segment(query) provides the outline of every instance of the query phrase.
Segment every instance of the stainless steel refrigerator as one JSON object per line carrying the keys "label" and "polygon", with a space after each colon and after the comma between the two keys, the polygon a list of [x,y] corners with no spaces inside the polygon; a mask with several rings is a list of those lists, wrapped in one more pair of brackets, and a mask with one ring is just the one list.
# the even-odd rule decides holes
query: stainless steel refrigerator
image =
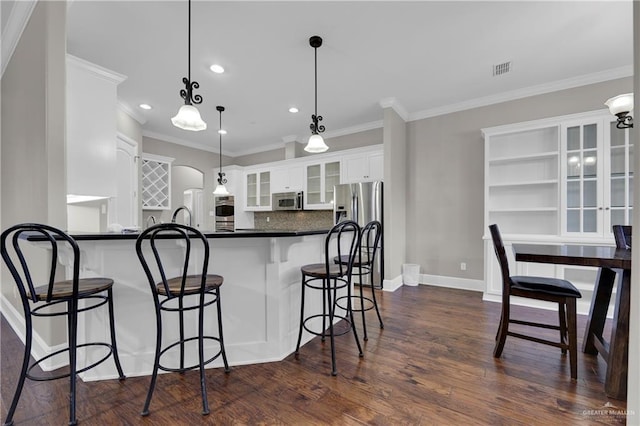
{"label": "stainless steel refrigerator", "polygon": [[350,184],[343,184],[334,186],[334,223],[338,223],[345,220],[352,220],[362,227],[371,221],[376,220],[382,224],[382,234],[380,240],[380,246],[378,251],[377,272],[374,272],[374,285],[382,289],[382,280],[384,276],[384,232],[383,209],[383,181],[375,181],[373,182],[365,182]]}

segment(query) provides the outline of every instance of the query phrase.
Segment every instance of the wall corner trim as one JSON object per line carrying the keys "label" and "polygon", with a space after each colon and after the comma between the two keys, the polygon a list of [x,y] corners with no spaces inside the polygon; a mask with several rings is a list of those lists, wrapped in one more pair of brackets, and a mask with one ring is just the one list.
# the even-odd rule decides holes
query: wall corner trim
{"label": "wall corner trim", "polygon": [[16,48],[24,30],[35,7],[37,0],[23,0],[21,1],[15,1],[7,21],[6,27],[2,29],[1,57],[0,61],[2,65],[0,77],[3,75],[10,60]]}
{"label": "wall corner trim", "polygon": [[409,121],[409,117],[410,117],[409,113],[406,108],[400,104],[396,98],[390,97],[392,98],[386,98],[379,101],[379,105],[383,108],[392,108],[405,122]]}

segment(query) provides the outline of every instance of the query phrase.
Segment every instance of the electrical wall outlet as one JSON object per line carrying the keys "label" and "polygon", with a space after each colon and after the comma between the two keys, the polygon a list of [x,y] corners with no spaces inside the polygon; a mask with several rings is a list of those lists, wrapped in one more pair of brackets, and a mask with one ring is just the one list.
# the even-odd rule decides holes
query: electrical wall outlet
{"label": "electrical wall outlet", "polygon": [[465,262],[461,262],[460,265],[460,270],[465,271],[466,271],[467,267],[467,266]]}
{"label": "electrical wall outlet", "polygon": [[266,222],[270,222],[270,217],[267,216],[266,218]]}

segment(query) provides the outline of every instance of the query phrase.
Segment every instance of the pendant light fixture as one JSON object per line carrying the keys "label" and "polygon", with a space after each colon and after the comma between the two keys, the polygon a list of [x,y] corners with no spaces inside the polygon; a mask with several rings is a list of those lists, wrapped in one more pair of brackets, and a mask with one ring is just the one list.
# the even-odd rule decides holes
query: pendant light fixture
{"label": "pendant light fixture", "polygon": [[317,48],[322,45],[322,38],[318,36],[312,36],[309,40],[310,46],[314,48],[314,66],[315,72],[314,76],[315,82],[315,108],[310,127],[312,133],[304,150],[311,153],[319,153],[327,151],[328,147],[319,133],[324,132],[325,128],[323,125],[319,125],[319,121],[322,121],[322,116],[319,116],[317,112]]}
{"label": "pendant light fixture", "polygon": [[198,110],[193,104],[202,104],[202,97],[199,95],[193,95],[193,89],[199,89],[199,83],[195,81],[191,81],[191,0],[188,0],[188,77],[183,77],[182,81],[185,85],[185,89],[180,89],[180,95],[185,102],[180,108],[176,116],[171,119],[173,125],[184,130],[197,131],[205,130],[207,127],[206,123],[203,121]]}
{"label": "pendant light fixture", "polygon": [[218,131],[219,135],[219,157],[220,155],[218,178],[217,180],[218,184],[216,188],[213,193],[215,195],[229,195],[229,193],[225,186],[227,182],[225,175],[222,170],[222,135],[226,133],[222,127],[222,119],[221,121],[222,112],[226,109],[222,106],[217,106],[216,108],[219,113],[220,119],[220,126]]}
{"label": "pendant light fixture", "polygon": [[625,94],[619,95],[609,99],[604,104],[609,107],[610,112],[617,117],[617,123],[616,127],[619,129],[633,128],[633,122],[634,98],[634,93],[629,93]]}

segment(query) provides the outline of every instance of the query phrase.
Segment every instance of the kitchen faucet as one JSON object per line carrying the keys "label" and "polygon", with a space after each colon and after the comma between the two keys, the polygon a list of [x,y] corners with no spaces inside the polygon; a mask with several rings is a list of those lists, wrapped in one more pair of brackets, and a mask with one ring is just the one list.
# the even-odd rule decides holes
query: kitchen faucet
{"label": "kitchen faucet", "polygon": [[149,224],[150,219],[155,226],[156,223],[156,218],[152,215],[150,215],[146,220],[146,226],[148,229],[149,225]]}
{"label": "kitchen faucet", "polygon": [[189,208],[183,205],[183,206],[178,207],[173,213],[171,222],[174,223],[176,222],[176,218],[178,213],[182,210],[184,210],[187,212],[188,212],[189,217],[189,221],[188,225],[191,226],[192,226],[192,214]]}

